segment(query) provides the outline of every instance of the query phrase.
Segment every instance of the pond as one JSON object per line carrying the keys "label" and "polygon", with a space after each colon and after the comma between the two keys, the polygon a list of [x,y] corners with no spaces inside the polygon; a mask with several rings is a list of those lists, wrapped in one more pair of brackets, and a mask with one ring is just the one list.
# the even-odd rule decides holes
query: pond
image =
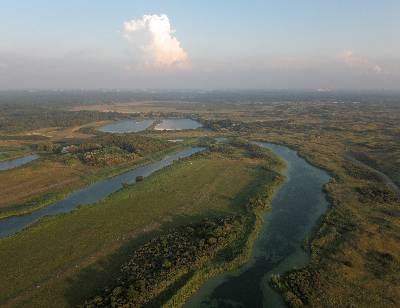
{"label": "pond", "polygon": [[311,232],[319,217],[327,210],[328,204],[323,189],[324,184],[328,182],[330,177],[326,172],[309,164],[294,151],[284,146],[260,142],[259,145],[270,149],[286,161],[288,166],[285,174],[287,179],[275,195],[272,201],[272,209],[265,214],[265,222],[258,238],[255,243],[251,260],[239,270],[222,274],[208,280],[192,297],[184,307],[286,307],[280,295],[275,292],[269,285],[269,280],[272,274],[282,274],[294,268],[301,268],[307,265],[309,261],[309,256],[302,248],[303,241]]}
{"label": "pond", "polygon": [[32,155],[30,155],[23,157],[11,160],[0,162],[0,171],[3,171],[15,168],[26,164],[35,160],[39,158],[39,156],[34,154]]}
{"label": "pond", "polygon": [[144,120],[139,121],[133,120],[126,120],[114,123],[109,124],[101,127],[98,130],[102,132],[111,133],[131,133],[143,131],[147,129],[149,127],[154,123],[154,120],[150,119],[146,119]]}
{"label": "pond", "polygon": [[190,119],[165,119],[155,126],[155,130],[181,130],[196,129],[202,127],[202,124],[197,121]]}
{"label": "pond", "polygon": [[163,168],[170,165],[175,161],[182,158],[188,157],[198,152],[205,150],[205,148],[199,147],[192,147],[170,155],[166,156],[162,159],[137,168],[114,177],[99,181],[87,187],[70,194],[64,199],[32,213],[26,215],[7,218],[0,220],[0,238],[12,235],[21,230],[34,223],[44,216],[66,213],[76,208],[81,205],[90,204],[94,203],[108,196],[114,192],[122,188],[124,184],[134,184],[137,177],[146,177]]}

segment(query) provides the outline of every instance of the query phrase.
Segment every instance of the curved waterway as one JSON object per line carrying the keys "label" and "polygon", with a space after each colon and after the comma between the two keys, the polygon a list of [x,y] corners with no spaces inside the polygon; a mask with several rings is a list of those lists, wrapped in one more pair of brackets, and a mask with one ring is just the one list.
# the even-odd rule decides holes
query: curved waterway
{"label": "curved waterway", "polygon": [[12,235],[37,221],[44,216],[60,214],[68,212],[81,205],[90,204],[94,203],[108,196],[114,192],[122,188],[123,184],[132,184],[136,182],[136,177],[141,176],[145,177],[165,167],[170,165],[176,160],[190,156],[205,149],[201,147],[193,147],[167,156],[162,159],[124,173],[109,179],[101,180],[87,187],[72,193],[62,200],[30,214],[8,218],[0,220],[0,238]]}
{"label": "curved waterway", "polygon": [[294,151],[284,146],[267,143],[258,142],[259,145],[268,148],[287,162],[288,167],[285,173],[287,179],[273,198],[271,211],[266,213],[264,225],[254,246],[251,260],[239,270],[222,274],[208,280],[192,297],[184,306],[189,307],[267,307],[275,308],[286,307],[280,295],[273,291],[269,285],[269,280],[272,274],[281,274],[295,268],[301,268],[308,264],[309,256],[302,248],[303,240],[310,235],[312,228],[320,217],[327,209],[328,203],[323,192],[323,185],[329,181],[329,175],[324,171],[309,164]]}
{"label": "curved waterway", "polygon": [[23,157],[11,160],[0,162],[0,171],[3,171],[15,168],[26,164],[39,158],[39,156],[34,154],[32,155],[30,155]]}

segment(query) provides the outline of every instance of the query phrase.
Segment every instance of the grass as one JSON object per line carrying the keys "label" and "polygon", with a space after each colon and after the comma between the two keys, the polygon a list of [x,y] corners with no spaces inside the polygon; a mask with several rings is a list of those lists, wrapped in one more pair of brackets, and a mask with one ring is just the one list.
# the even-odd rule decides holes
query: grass
{"label": "grass", "polygon": [[284,177],[272,172],[268,172],[264,184],[266,184],[264,192],[260,193],[264,206],[249,209],[248,216],[250,222],[246,224],[243,237],[229,246],[212,260],[199,270],[194,272],[192,276],[187,279],[186,283],[181,286],[163,305],[163,307],[178,307],[183,306],[207,280],[220,274],[226,272],[232,272],[238,269],[246,263],[250,258],[252,254],[254,244],[264,223],[265,210],[268,210],[274,194],[276,190],[284,181]]}
{"label": "grass", "polygon": [[[376,176],[361,166],[353,166],[347,157],[350,152],[360,161],[388,175],[395,183],[400,184],[400,157],[399,134],[400,108],[398,103],[376,102],[381,99],[372,97],[361,104],[299,101],[295,103],[280,102],[251,105],[244,103],[174,104],[170,102],[119,104],[111,106],[90,106],[83,109],[111,108],[123,112],[141,111],[178,112],[199,115],[206,119],[217,120],[231,119],[238,121],[234,127],[224,126],[216,130],[198,130],[190,132],[143,132],[151,136],[159,136],[167,139],[223,135],[228,136],[240,136],[285,144],[295,149],[311,163],[330,172],[333,180],[326,188],[332,206],[320,221],[306,245],[311,254],[311,264],[304,269],[281,276],[280,282],[286,285],[283,292],[292,292],[292,301],[300,300],[310,307],[396,307],[400,305],[398,269],[400,252],[399,237],[400,228],[398,203],[378,201],[371,196],[362,198],[363,188],[385,185]],[[109,232],[105,233],[105,243],[100,241],[101,235],[94,241],[99,246],[85,253],[86,244],[67,236],[71,231],[76,233],[76,238],[86,237],[89,242],[90,227],[82,225],[82,235],[73,228],[78,228],[70,217],[79,217],[78,212],[57,218],[72,224],[72,231],[67,224],[61,224],[67,235],[60,233],[52,219],[40,226],[49,226],[42,230],[39,226],[16,236],[18,240],[9,239],[7,251],[3,252],[4,242],[0,244],[3,275],[3,267],[9,270],[0,287],[3,298],[16,296],[16,304],[33,304],[37,306],[52,303],[63,306],[62,291],[68,285],[65,296],[69,298],[83,296],[96,287],[95,283],[119,267],[117,260],[123,260],[127,250],[123,249],[127,240],[109,240]],[[179,216],[180,211],[172,206],[174,215],[161,222],[147,222],[141,226],[133,225],[132,237],[145,234],[151,236],[151,229],[160,232],[160,225],[167,226],[176,224],[178,220],[191,219],[201,214]],[[34,245],[48,249],[48,255],[54,254],[54,259],[65,259],[69,262],[58,262],[60,279],[56,269],[48,269],[38,262],[49,262],[49,267],[53,266],[53,259],[41,257]],[[32,253],[33,265],[38,267],[38,281],[33,280],[34,274],[24,258]],[[0,142],[4,146],[18,146],[17,141],[5,140]],[[86,220],[78,219],[80,223],[91,224],[89,215]],[[70,245],[69,249],[56,249],[60,245]],[[76,250],[82,250],[75,258],[71,256]],[[67,285],[65,277],[72,277],[72,282]],[[121,226],[115,221],[114,228],[120,230]],[[34,242],[31,234],[39,234]],[[17,270],[17,262],[21,262],[21,269]],[[157,192],[158,199],[166,196]],[[85,266],[90,263],[95,265],[89,269]],[[224,183],[229,186],[235,179]],[[102,257],[111,253],[113,257]],[[15,264],[11,264],[16,253]],[[52,284],[51,279],[59,281]],[[227,208],[233,208],[233,202]],[[84,265],[87,270],[80,270]],[[238,172],[239,179],[243,176]],[[26,289],[26,296],[22,295]]]}
{"label": "grass", "polygon": [[1,142],[0,144],[0,162],[2,162],[15,159],[31,154],[31,148],[22,146],[18,147],[13,147],[1,146]]}
{"label": "grass", "polygon": [[181,148],[185,145],[177,145],[133,161],[115,166],[97,167],[85,164],[75,158],[65,159],[61,156],[44,158],[24,166],[6,171],[0,173],[0,186],[4,187],[0,192],[0,219],[7,217],[26,214],[35,211],[61,199],[74,190],[81,188],[101,179],[112,177],[149,162],[149,161],[161,159],[165,155]]}
{"label": "grass", "polygon": [[[346,158],[348,148],[336,134],[328,131],[318,133],[323,137],[317,141],[311,137],[294,132],[283,134],[281,129],[278,134],[273,132],[263,136],[274,142],[286,144],[298,150],[299,154],[315,165],[329,171],[334,179],[325,187],[332,205],[316,227],[308,247],[311,254],[311,262],[306,268],[283,275],[272,284],[281,291],[290,308],[300,304],[312,307],[344,307],[349,306],[372,307],[397,307],[400,302],[398,273],[400,269],[399,264],[400,247],[398,243],[399,221],[395,211],[398,206],[394,192],[389,194],[388,188],[372,170],[358,164],[357,169],[348,165],[352,162]],[[364,193],[372,191],[378,193]],[[385,166],[380,166],[383,171]]]}
{"label": "grass", "polygon": [[259,190],[259,180],[266,171],[259,167],[259,161],[247,159],[237,160],[200,158],[182,161],[157,173],[134,186],[127,187],[95,205],[83,207],[68,214],[46,218],[33,226],[11,237],[0,240],[0,274],[2,278],[0,282],[0,304],[13,306],[26,305],[41,307],[62,307],[77,303],[92,293],[112,276],[112,270],[126,257],[124,247],[131,245],[135,240],[151,231],[160,232],[164,229],[189,222],[196,221],[204,217],[242,211],[248,197]]}
{"label": "grass", "polygon": [[49,191],[56,192],[67,190],[72,187],[76,187],[75,183],[81,180],[84,175],[93,171],[93,168],[88,167],[76,160],[69,164],[64,163],[53,159],[41,159],[24,166],[6,171],[0,174],[0,185],[2,188],[0,192],[0,209],[4,210],[9,207],[24,203],[35,197],[47,194]]}

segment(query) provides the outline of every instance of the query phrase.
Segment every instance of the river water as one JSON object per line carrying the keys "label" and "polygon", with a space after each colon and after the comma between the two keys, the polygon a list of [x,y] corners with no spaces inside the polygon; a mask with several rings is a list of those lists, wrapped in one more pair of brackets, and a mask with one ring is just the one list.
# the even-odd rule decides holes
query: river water
{"label": "river water", "polygon": [[30,155],[23,157],[11,160],[0,162],[0,171],[3,171],[15,168],[21,166],[39,158],[39,156],[34,154],[32,155]]}
{"label": "river water", "polygon": [[81,205],[90,204],[94,203],[108,196],[114,192],[122,188],[124,184],[132,184],[136,182],[136,177],[141,176],[145,177],[171,164],[178,159],[188,157],[205,149],[201,147],[193,147],[167,156],[162,159],[124,173],[109,179],[101,180],[87,187],[70,194],[64,199],[27,215],[12,217],[0,220],[0,238],[12,235],[21,230],[34,223],[44,216],[60,214],[68,212]]}
{"label": "river water", "polygon": [[259,142],[259,145],[270,149],[287,162],[288,167],[285,173],[287,180],[275,195],[272,201],[272,208],[265,216],[265,221],[259,237],[255,244],[251,260],[239,270],[222,274],[208,280],[192,297],[184,306],[189,307],[267,307],[275,308],[286,307],[280,295],[271,289],[268,282],[272,273],[283,273],[295,268],[303,268],[309,261],[309,256],[302,248],[303,241],[310,233],[317,220],[327,209],[328,203],[322,190],[324,184],[329,181],[329,176],[326,172],[311,165],[297,155],[295,151],[283,146]]}

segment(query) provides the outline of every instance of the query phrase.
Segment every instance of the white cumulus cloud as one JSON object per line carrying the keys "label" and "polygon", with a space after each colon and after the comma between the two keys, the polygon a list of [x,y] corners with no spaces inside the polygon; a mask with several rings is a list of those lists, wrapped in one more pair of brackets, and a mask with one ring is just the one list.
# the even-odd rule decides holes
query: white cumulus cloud
{"label": "white cumulus cloud", "polygon": [[353,51],[350,50],[346,50],[340,53],[339,52],[338,58],[348,66],[353,68],[370,71],[376,73],[381,73],[384,69],[379,65],[370,61],[370,60],[364,57],[357,55],[355,55]]}
{"label": "white cumulus cloud", "polygon": [[158,68],[171,68],[186,69],[191,67],[188,57],[187,52],[182,48],[180,43],[175,36],[175,32],[171,27],[170,21],[167,15],[163,14],[161,15],[145,15],[140,19],[128,21],[124,23],[123,36],[131,42],[133,46],[139,50],[146,66]]}

